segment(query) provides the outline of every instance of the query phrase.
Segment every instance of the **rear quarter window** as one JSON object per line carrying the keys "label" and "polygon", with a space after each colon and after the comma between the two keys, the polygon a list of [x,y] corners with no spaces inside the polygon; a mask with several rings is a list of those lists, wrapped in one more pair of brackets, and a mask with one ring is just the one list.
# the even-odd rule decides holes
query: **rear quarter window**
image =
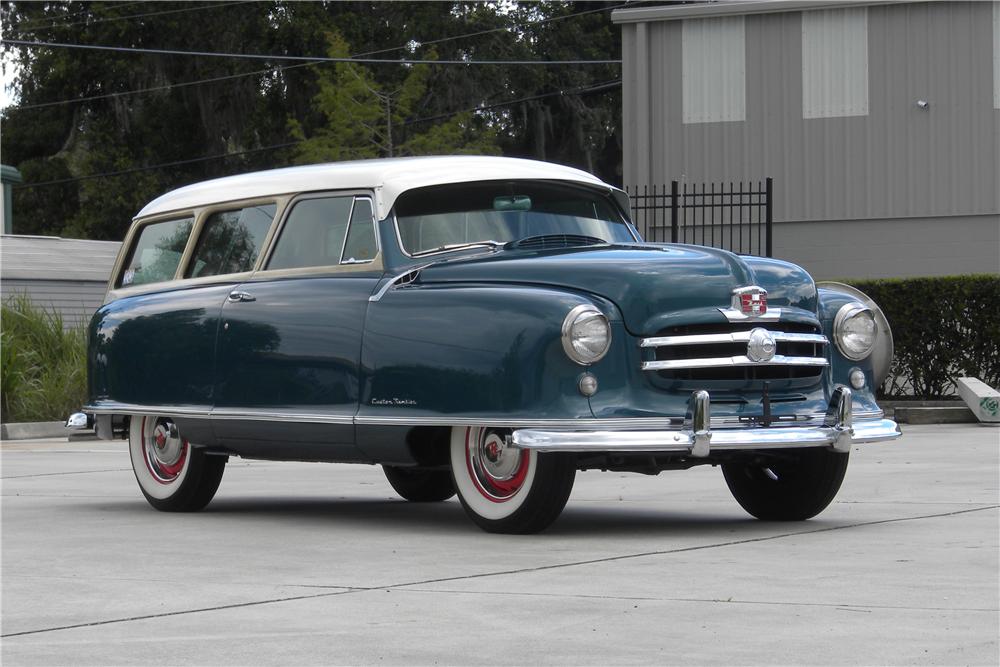
{"label": "rear quarter window", "polygon": [[181,259],[194,223],[194,217],[188,217],[149,224],[142,227],[118,283],[118,287],[129,287],[165,281],[173,279]]}

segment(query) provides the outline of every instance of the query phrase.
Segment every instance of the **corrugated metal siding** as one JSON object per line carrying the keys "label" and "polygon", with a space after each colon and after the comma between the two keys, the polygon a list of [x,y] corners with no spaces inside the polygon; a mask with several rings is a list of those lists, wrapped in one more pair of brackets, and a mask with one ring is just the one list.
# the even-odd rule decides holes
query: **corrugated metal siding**
{"label": "corrugated metal siding", "polygon": [[4,279],[0,288],[0,296],[4,300],[14,295],[21,294],[28,296],[35,305],[57,313],[62,317],[65,329],[87,324],[93,314],[102,303],[106,292],[106,282],[83,281]]}
{"label": "corrugated metal siding", "polygon": [[804,118],[816,118],[867,115],[869,108],[867,7],[810,11],[801,13],[802,27],[802,81],[803,88],[802,109]]}
{"label": "corrugated metal siding", "polygon": [[98,281],[107,281],[117,256],[121,243],[114,242],[35,236],[3,235],[0,240],[0,274],[4,280],[13,278],[26,279],[68,279]]}
{"label": "corrugated metal siding", "polygon": [[994,109],[1000,109],[1000,2],[993,2],[993,73]]}
{"label": "corrugated metal siding", "polygon": [[691,123],[730,121],[741,121],[745,119],[745,37],[743,16],[684,20],[682,24],[682,87],[683,123]]}
{"label": "corrugated metal siding", "polygon": [[[683,124],[681,54],[681,20],[622,25],[624,56],[625,182],[629,184],[662,183],[675,179],[696,182],[775,178],[775,220],[849,220],[999,213],[1000,116],[992,106],[992,3],[958,2],[875,6],[868,8],[869,114],[864,116],[812,119],[802,118],[802,12],[792,12],[746,16],[746,122]],[[930,101],[928,110],[916,107],[918,98]]]}

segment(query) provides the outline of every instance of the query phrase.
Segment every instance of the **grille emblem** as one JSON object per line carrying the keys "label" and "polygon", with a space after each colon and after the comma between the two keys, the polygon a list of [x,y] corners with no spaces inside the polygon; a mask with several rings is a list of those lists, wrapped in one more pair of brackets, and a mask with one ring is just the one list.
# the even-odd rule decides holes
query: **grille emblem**
{"label": "grille emblem", "polygon": [[776,343],[774,338],[769,330],[757,327],[751,330],[747,347],[747,356],[752,362],[761,363],[771,361],[775,355],[776,347]]}
{"label": "grille emblem", "polygon": [[756,286],[750,286],[733,290],[733,299],[732,308],[752,317],[765,315],[767,311],[767,291],[760,287]]}

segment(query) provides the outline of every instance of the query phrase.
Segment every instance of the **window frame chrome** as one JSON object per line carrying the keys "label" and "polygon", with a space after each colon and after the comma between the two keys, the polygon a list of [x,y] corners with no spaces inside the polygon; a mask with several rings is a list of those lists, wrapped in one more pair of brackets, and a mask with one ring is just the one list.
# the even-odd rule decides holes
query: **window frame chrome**
{"label": "window frame chrome", "polygon": [[[308,275],[349,273],[383,268],[383,255],[378,225],[374,192],[370,190],[343,190],[314,191],[295,194],[288,198],[272,233],[267,240],[269,244],[266,250],[262,255],[253,275],[254,279],[263,280],[286,276],[291,277]],[[338,197],[351,197],[352,201],[340,257],[342,259],[335,264],[275,269],[267,268],[295,205],[302,201]],[[376,251],[373,259],[346,263],[343,263],[343,256],[351,226],[351,218],[358,198],[368,199],[372,208],[372,223],[376,246]]]}

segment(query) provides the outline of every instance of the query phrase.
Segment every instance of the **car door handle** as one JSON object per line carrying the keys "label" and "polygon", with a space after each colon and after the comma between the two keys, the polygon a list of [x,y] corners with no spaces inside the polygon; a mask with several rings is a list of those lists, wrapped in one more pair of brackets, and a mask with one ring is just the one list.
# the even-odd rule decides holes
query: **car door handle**
{"label": "car door handle", "polygon": [[228,300],[231,302],[252,302],[256,300],[256,298],[250,294],[245,292],[235,291],[228,294]]}

